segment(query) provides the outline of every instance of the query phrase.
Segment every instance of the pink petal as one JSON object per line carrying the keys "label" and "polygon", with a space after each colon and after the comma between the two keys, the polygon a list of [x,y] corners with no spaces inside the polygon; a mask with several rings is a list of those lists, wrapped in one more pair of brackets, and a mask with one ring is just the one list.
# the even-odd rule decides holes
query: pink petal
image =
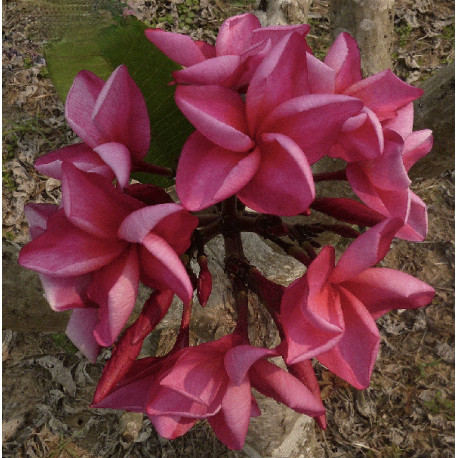
{"label": "pink petal", "polygon": [[252,77],[246,96],[246,109],[250,134],[254,137],[257,128],[269,113],[280,104],[290,99],[310,93],[308,86],[305,40],[297,33],[293,33],[284,37],[267,55]]}
{"label": "pink petal", "polygon": [[99,143],[117,142],[125,145],[129,150],[134,160],[139,162],[147,154],[150,143],[150,124],[146,104],[139,88],[130,76],[126,66],[120,65],[111,75],[105,84],[97,99],[92,115],[93,121],[106,140]]}
{"label": "pink petal", "polygon": [[175,251],[160,237],[150,232],[143,240],[142,243],[144,249],[141,250],[140,263],[143,273],[156,282],[175,292],[184,303],[188,303],[192,299],[193,289],[185,268]]}
{"label": "pink petal", "polygon": [[188,67],[203,61],[206,57],[202,51],[202,47],[191,39],[188,35],[184,35],[177,33],[167,32],[160,29],[150,29],[145,31],[146,37],[165,54],[171,59],[184,67]]}
{"label": "pink petal", "polygon": [[311,170],[303,151],[289,138],[281,134],[262,134],[261,153],[261,165],[249,183],[236,194],[244,204],[258,212],[287,216],[297,215],[307,209],[315,196],[314,182]]}
{"label": "pink petal", "polygon": [[295,98],[284,103],[272,111],[259,130],[259,132],[277,132],[289,137],[303,150],[310,165],[315,162],[328,152],[330,148],[336,141],[339,132],[344,122],[349,118],[357,114],[364,107],[359,100],[345,96],[328,94],[324,95],[313,94]]}
{"label": "pink petal", "polygon": [[208,422],[217,436],[225,445],[234,450],[241,450],[244,444],[250,421],[251,405],[251,387],[248,379],[246,376],[240,385],[236,385],[229,382],[225,395],[222,400],[221,409],[216,415],[208,418]]}
{"label": "pink petal", "polygon": [[424,202],[415,194],[409,189],[410,203],[410,207],[407,220],[404,226],[396,233],[396,237],[411,241],[423,241],[427,235],[428,227],[428,221],[427,208]]}
{"label": "pink petal", "polygon": [[384,146],[384,138],[381,124],[376,116],[371,110],[364,108],[362,113],[366,114],[366,119],[364,123],[354,129],[348,126],[354,118],[350,118],[342,127],[342,129],[338,136],[337,140],[339,147],[337,154],[328,154],[332,157],[337,157],[343,159],[348,162],[362,161],[376,158],[381,156]]}
{"label": "pink petal", "polygon": [[339,377],[345,380],[358,389],[364,389],[369,386],[371,374],[375,363],[380,343],[380,339],[378,330],[373,319],[362,303],[348,291],[340,287],[340,292],[345,324],[345,332],[340,340],[334,348],[327,352],[317,356],[318,361]]}
{"label": "pink petal", "polygon": [[398,133],[405,140],[412,132],[413,128],[414,112],[413,103],[410,103],[397,110],[395,117],[387,120],[383,121],[382,125],[384,129],[389,129],[394,131]]}
{"label": "pink petal", "polygon": [[148,233],[152,231],[164,240],[180,255],[189,247],[192,233],[198,224],[198,218],[190,214],[178,204],[171,203],[146,207],[132,213],[124,220],[119,229],[118,236],[132,242],[141,243]]}
{"label": "pink petal", "polygon": [[46,230],[48,218],[56,213],[59,209],[57,205],[51,204],[41,204],[32,203],[25,205],[24,212],[28,222],[31,239],[35,238],[42,234]]}
{"label": "pink petal", "polygon": [[349,87],[345,92],[345,94],[361,99],[369,109],[375,112],[379,119],[381,121],[395,117],[396,111],[418,98],[423,94],[423,90],[410,85],[404,82],[400,79],[389,69],[388,69],[364,79]]}
{"label": "pink petal", "polygon": [[284,404],[296,411],[311,416],[317,416],[325,413],[322,403],[316,399],[309,389],[295,377],[272,363],[261,359],[254,364],[250,371],[250,380],[254,388],[262,394],[272,398],[279,402]]}
{"label": "pink petal", "polygon": [[294,33],[299,34],[303,38],[309,33],[310,29],[310,25],[306,24],[296,24],[298,25],[282,26],[272,26],[259,28],[253,31],[252,38],[252,44],[258,43],[270,39],[273,45],[274,46],[287,35]]}
{"label": "pink petal", "polygon": [[261,27],[259,20],[255,15],[249,14],[250,13],[231,17],[223,22],[220,27],[216,41],[216,52],[218,56],[229,55],[240,55],[250,46],[251,40],[251,35],[254,30]]}
{"label": "pink petal", "polygon": [[412,132],[405,140],[404,147],[402,153],[402,158],[404,166],[407,172],[408,172],[413,165],[421,158],[430,152],[432,148],[433,144],[433,140],[432,131],[428,129]]}
{"label": "pink petal", "polygon": [[122,193],[112,185],[110,181],[99,175],[81,171],[69,163],[62,164],[63,171],[62,184],[62,200],[67,218],[76,226],[89,234],[106,239],[118,240],[117,231],[123,219],[131,212],[142,206],[140,202]]}
{"label": "pink petal", "polygon": [[216,57],[216,51],[215,46],[209,44],[209,43],[202,41],[196,40],[198,41],[194,41],[195,44],[200,50],[203,54],[206,59],[208,59]]}
{"label": "pink petal", "polygon": [[73,311],[67,326],[66,333],[68,337],[74,344],[91,362],[95,364],[99,350],[99,346],[93,334],[93,331],[98,321],[98,309],[94,308],[78,308]]}
{"label": "pink petal", "polygon": [[226,352],[224,359],[224,366],[227,373],[232,382],[236,385],[240,385],[245,377],[251,366],[259,359],[268,356],[277,356],[276,351],[265,348],[256,347],[249,345],[238,345]]}
{"label": "pink petal", "polygon": [[137,250],[137,246],[132,246],[110,264],[94,273],[93,280],[88,292],[88,296],[100,306],[99,311],[100,320],[94,331],[95,338],[100,345],[105,346],[111,346],[122,330],[131,314],[134,307],[137,296],[139,280],[139,268]]}
{"label": "pink petal", "polygon": [[126,243],[122,242],[98,238],[84,232],[69,222],[61,209],[48,220],[47,231],[22,248],[18,261],[23,267],[54,277],[70,277],[88,273],[106,265],[116,258],[126,248]]}
{"label": "pink petal", "polygon": [[229,88],[235,85],[242,71],[241,60],[240,56],[228,55],[205,60],[182,70],[176,71],[172,73],[175,82],[179,84],[214,85],[224,86]]}
{"label": "pink petal", "polygon": [[61,166],[63,161],[72,163],[76,167],[84,171],[97,173],[104,176],[111,181],[114,177],[114,173],[101,158],[85,143],[78,143],[51,152],[39,158],[34,165],[37,170],[41,173],[59,180],[63,179],[62,178]]}
{"label": "pink petal", "polygon": [[129,182],[131,167],[131,156],[129,150],[122,144],[114,142],[106,143],[94,148],[94,150],[100,157],[114,172],[117,180],[121,188],[124,188]]}
{"label": "pink petal", "polygon": [[325,285],[334,267],[334,252],[332,247],[325,247],[311,264],[306,275],[292,283],[285,291],[282,298],[281,316],[286,336],[287,348],[287,361],[289,365],[300,361],[311,358],[335,345],[342,335],[344,325],[340,308],[339,298],[336,294],[333,287]]}
{"label": "pink petal", "polygon": [[222,148],[209,141],[196,130],[188,139],[183,148],[178,165],[176,183],[178,195],[184,207],[191,211],[197,211],[210,206],[225,199],[238,192],[250,181],[258,169],[262,155],[257,147],[249,154],[230,151]]}
{"label": "pink petal", "polygon": [[310,89],[310,93],[315,94],[335,94],[335,86],[336,72],[311,54],[307,52],[307,61],[308,83]]}
{"label": "pink petal", "polygon": [[148,417],[159,435],[167,439],[172,440],[185,434],[193,427],[197,420],[193,418],[187,418],[179,416],[169,416],[163,415],[157,416],[149,415]]}
{"label": "pink petal", "polygon": [[359,236],[343,253],[329,279],[332,283],[339,283],[348,280],[381,261],[389,251],[392,240],[396,233],[403,225],[403,221],[399,218],[390,218],[379,223]]}
{"label": "pink petal", "polygon": [[166,203],[172,203],[173,201],[169,194],[162,188],[151,184],[143,183],[134,183],[125,187],[124,192],[130,196],[142,202],[146,205],[156,205]]}
{"label": "pink petal", "polygon": [[77,74],[68,93],[65,108],[65,116],[70,126],[79,137],[92,148],[101,143],[104,143],[102,135],[97,128],[92,119],[92,113],[99,95],[105,83],[101,78],[89,71],[83,70]]}
{"label": "pink petal", "polygon": [[253,142],[247,134],[247,128],[245,114],[245,106],[241,97],[235,91],[218,86],[178,86],[175,96],[176,102],[179,108],[192,124],[206,137],[211,141],[222,147],[231,151],[245,152],[253,148]]}
{"label": "pink petal", "polygon": [[414,309],[428,305],[434,297],[435,291],[431,286],[403,272],[391,269],[381,268],[370,268],[341,285],[348,290],[362,302],[375,320],[391,310],[400,309]]}
{"label": "pink petal", "polygon": [[91,306],[91,302],[87,296],[87,290],[92,278],[91,274],[83,275],[74,277],[58,278],[41,274],[40,279],[42,283],[46,298],[52,310],[57,311],[62,311],[77,308]]}
{"label": "pink petal", "polygon": [[335,70],[336,74],[335,93],[343,93],[348,87],[361,80],[361,60],[357,42],[349,33],[343,32],[337,37],[324,60],[325,64]]}

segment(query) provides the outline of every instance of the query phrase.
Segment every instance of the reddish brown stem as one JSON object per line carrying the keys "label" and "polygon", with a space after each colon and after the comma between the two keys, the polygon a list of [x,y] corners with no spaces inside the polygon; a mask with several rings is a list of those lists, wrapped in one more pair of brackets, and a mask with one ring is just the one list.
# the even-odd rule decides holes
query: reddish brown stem
{"label": "reddish brown stem", "polygon": [[345,180],[347,179],[346,175],[346,171],[347,170],[343,169],[342,170],[331,172],[318,173],[313,175],[314,182],[327,181],[332,181]]}

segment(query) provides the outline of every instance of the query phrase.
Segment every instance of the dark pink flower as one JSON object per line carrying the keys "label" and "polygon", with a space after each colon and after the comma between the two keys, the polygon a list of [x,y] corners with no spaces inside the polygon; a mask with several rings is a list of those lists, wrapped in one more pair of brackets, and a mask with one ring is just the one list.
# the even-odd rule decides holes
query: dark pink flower
{"label": "dark pink flower", "polygon": [[315,357],[330,370],[357,388],[362,389],[368,386],[380,343],[379,333],[374,320],[390,310],[401,308],[417,308],[429,304],[434,296],[434,289],[423,282],[402,272],[389,269],[371,267],[382,259],[389,249],[392,238],[402,225],[402,220],[394,219],[386,220],[378,224],[356,239],[343,254],[336,265],[334,251],[330,246],[324,248],[310,266],[306,274],[291,284],[283,293],[281,315],[287,341],[286,360],[289,365]]}
{"label": "dark pink flower", "polygon": [[[336,143],[329,152],[329,156],[341,158],[349,162],[378,158],[384,149],[382,127],[387,127],[400,133],[405,130],[413,118],[412,101],[420,97],[423,91],[404,82],[392,73],[389,69],[363,79],[360,68],[360,56],[357,44],[350,34],[344,32],[339,35],[330,49],[323,63],[311,55],[307,55],[308,77],[311,93],[343,94],[357,98],[364,102],[364,108],[363,112],[348,120],[343,126]],[[393,128],[396,122],[397,128]]]}
{"label": "dark pink flower", "polygon": [[251,386],[261,393],[287,405],[298,412],[313,416],[323,415],[324,409],[321,402],[295,377],[264,358],[276,355],[274,351],[247,345],[239,335],[232,334],[213,342],[186,348],[155,364],[144,372],[122,384],[94,407],[133,409],[137,411],[145,411],[155,427],[162,436],[171,439],[186,432],[198,418],[207,418],[219,439],[232,449],[242,449],[249,424],[250,416],[258,416],[260,412],[251,394]]}
{"label": "dark pink flower", "polygon": [[[28,214],[33,240],[20,251],[19,262],[22,266],[37,271],[41,276],[48,300],[54,310],[76,309],[69,324],[69,336],[93,361],[95,350],[94,336],[98,344],[107,346],[112,344],[126,323],[135,303],[140,277],[148,286],[173,290],[185,303],[191,299],[193,290],[185,269],[178,256],[189,247],[191,234],[199,222],[197,218],[185,211],[180,205],[171,203],[148,206],[114,188],[109,180],[97,174],[83,172],[71,164],[63,162],[62,170],[63,208],[30,206]],[[90,352],[82,348],[91,339]]]}
{"label": "dark pink flower", "polygon": [[183,205],[190,210],[199,210],[221,201],[234,194],[249,207],[260,212],[281,215],[294,215],[306,210],[314,197],[314,184],[309,164],[315,162],[325,154],[334,143],[343,123],[361,110],[363,103],[355,98],[338,95],[308,95],[309,91],[306,78],[305,43],[298,33],[291,33],[282,39],[268,55],[256,71],[248,88],[245,103],[236,91],[219,86],[178,86],[176,93],[176,102],[180,109],[197,129],[185,143],[179,162],[177,173],[177,191]]}
{"label": "dark pink flower", "polygon": [[121,65],[114,71],[106,82],[91,72],[84,70],[78,73],[68,94],[65,106],[65,115],[70,126],[83,142],[56,150],[38,159],[34,166],[42,173],[60,180],[62,175],[61,166],[63,161],[70,162],[82,170],[99,173],[110,179],[116,177],[121,187],[127,186],[132,165],[141,162],[148,151],[150,142],[150,126],[146,104],[140,91],[125,66]]}
{"label": "dark pink flower", "polygon": [[[145,32],[147,38],[171,59],[186,68],[172,73],[176,83],[181,84],[208,85],[218,85],[238,89],[248,84],[255,70],[269,50],[274,46],[285,36],[293,32],[297,34],[303,39],[310,29],[310,25],[275,26],[262,28],[256,16],[252,14],[245,14],[228,18],[220,27],[215,46],[201,41],[193,41],[189,36],[170,32],[166,32],[160,29],[150,29]],[[307,45],[306,50],[310,51]]]}

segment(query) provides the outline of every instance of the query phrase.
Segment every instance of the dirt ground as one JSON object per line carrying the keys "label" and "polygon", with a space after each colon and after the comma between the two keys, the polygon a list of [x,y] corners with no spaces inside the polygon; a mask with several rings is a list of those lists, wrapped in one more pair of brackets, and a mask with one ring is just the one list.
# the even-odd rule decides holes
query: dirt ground
{"label": "dirt ground", "polygon": [[[409,273],[431,284],[438,291],[432,305],[418,311],[401,311],[390,313],[378,321],[382,342],[370,388],[364,391],[357,391],[322,368],[318,368],[328,414],[328,428],[326,432],[316,429],[320,450],[319,457],[454,457],[454,171],[439,170],[436,177],[429,179],[415,178],[412,188],[428,205],[430,228],[427,239],[421,243],[397,242],[381,265]],[[88,409],[98,376],[110,352],[104,349],[96,365],[89,364],[62,333],[18,331],[14,325],[3,331],[3,457],[133,457],[137,456],[176,457],[210,457],[243,456],[222,446],[204,421],[184,437],[172,442],[159,438],[147,420],[117,412]],[[58,202],[60,195],[59,183],[38,174],[33,168],[34,159],[47,152],[74,141],[74,135],[65,123],[62,106],[47,74],[43,52],[44,41],[59,33],[63,25],[56,19],[61,13],[55,2],[37,1],[3,2],[3,242],[13,247],[21,247],[27,240],[28,234],[22,208],[26,202]],[[454,59],[454,2],[449,0],[398,0],[396,4],[395,27],[394,71],[411,84],[417,85]],[[201,1],[191,31],[199,37],[211,40],[224,17],[249,10],[253,5],[245,1],[228,3],[217,0]],[[328,7],[326,1],[314,1],[308,18],[312,29],[309,39],[312,49],[319,49],[318,57],[324,56],[330,43]],[[161,24],[169,30],[180,30],[179,19],[170,9],[170,2],[135,1],[138,18],[151,22],[162,16]],[[76,9],[66,13],[78,16],[88,5],[82,0],[75,0]]]}

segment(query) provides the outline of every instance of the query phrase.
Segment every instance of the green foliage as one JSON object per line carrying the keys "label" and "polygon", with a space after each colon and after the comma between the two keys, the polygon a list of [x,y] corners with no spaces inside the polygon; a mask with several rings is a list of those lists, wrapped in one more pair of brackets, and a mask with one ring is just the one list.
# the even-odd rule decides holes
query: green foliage
{"label": "green foliage", "polygon": [[454,400],[448,399],[443,397],[442,393],[439,389],[435,395],[433,399],[424,403],[425,407],[431,415],[436,415],[443,414],[447,420],[452,421],[454,420]]}
{"label": "green foliage", "polygon": [[404,26],[395,27],[395,32],[399,35],[399,39],[398,41],[400,46],[404,46],[408,43],[409,37],[413,29],[409,24],[407,24]]}
{"label": "green foliage", "polygon": [[53,342],[56,348],[60,350],[63,350],[67,353],[71,354],[75,354],[78,350],[68,338],[65,334],[53,334],[52,336]]}
{"label": "green foliage", "polygon": [[[151,124],[151,146],[145,161],[161,166],[175,168],[183,145],[193,128],[179,110],[174,101],[174,87],[169,85],[172,79],[171,72],[181,68],[158,50],[145,36],[146,25],[131,16],[114,25],[89,28],[84,34],[52,44],[47,48],[45,54],[51,78],[61,99],[65,99],[76,74],[83,69],[89,70],[106,80],[115,68],[122,64],[127,66],[130,74],[137,84],[145,97]],[[133,177],[143,182],[150,182],[163,186],[173,184],[169,179],[137,173]]]}

